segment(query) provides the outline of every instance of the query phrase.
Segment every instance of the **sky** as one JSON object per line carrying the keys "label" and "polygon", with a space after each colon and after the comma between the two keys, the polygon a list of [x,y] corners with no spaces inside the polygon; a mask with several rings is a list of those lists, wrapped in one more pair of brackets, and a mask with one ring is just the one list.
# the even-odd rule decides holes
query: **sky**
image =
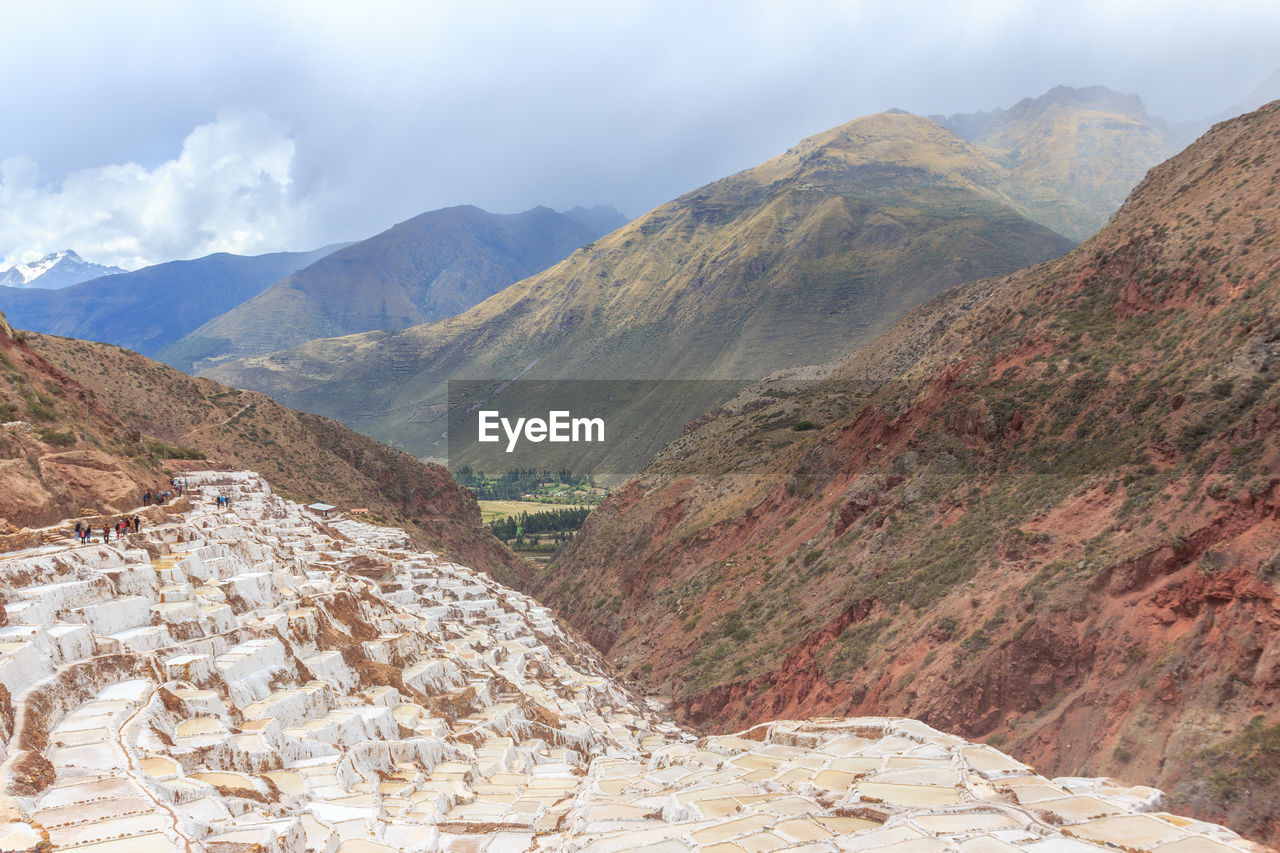
{"label": "sky", "polygon": [[929,115],[1007,107],[1059,85],[1103,85],[1142,97],[1150,114],[1178,122],[1217,116],[1247,96],[1280,66],[1280,5],[1273,0],[1132,2],[1083,0],[682,0],[395,2],[112,0],[0,0],[0,269],[69,247],[91,261],[130,268],[224,251],[246,254],[305,249],[366,237],[421,212],[468,203],[496,212],[612,204],[630,218],[698,186],[764,161],[814,133],[889,107]]}

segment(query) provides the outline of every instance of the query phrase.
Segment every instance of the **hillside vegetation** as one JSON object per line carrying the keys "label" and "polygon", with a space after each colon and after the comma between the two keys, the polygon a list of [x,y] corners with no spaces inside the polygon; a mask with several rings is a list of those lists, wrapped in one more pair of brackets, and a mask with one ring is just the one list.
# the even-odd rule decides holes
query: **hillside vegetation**
{"label": "hillside vegetation", "polygon": [[457,317],[392,333],[380,332],[314,341],[283,352],[221,364],[207,374],[230,384],[263,390],[291,405],[325,414],[420,455],[443,455],[439,428],[447,380],[465,378],[754,379],[780,368],[833,359],[874,338],[903,311],[949,287],[1061,255],[1071,242],[1026,218],[1002,186],[1008,171],[930,119],[890,112],[860,119],[805,140],[777,158],[684,195],[589,245],[543,273],[527,278]]}
{"label": "hillside vegetation", "polygon": [[[611,496],[587,521],[578,540],[535,584],[535,590],[651,691],[671,691],[682,717],[708,729],[727,730],[770,717],[860,713],[902,714],[994,743],[1054,774],[1116,774],[1171,790],[1177,801],[1275,842],[1278,802],[1269,759],[1258,753],[1280,714],[1280,395],[1280,102],[1221,125],[1148,175],[1101,233],[1062,259],[957,289],[915,310],[816,385],[756,388],[667,448],[642,476]],[[1215,755],[1242,757],[1214,786],[1197,785],[1188,756],[1207,766]]]}
{"label": "hillside vegetation", "polygon": [[612,209],[560,213],[542,206],[517,214],[492,214],[473,206],[460,206],[423,213],[370,238],[345,247],[280,280],[255,297],[214,318],[163,350],[158,358],[190,373],[232,358],[284,349],[312,339],[376,330],[395,330],[460,313],[518,280],[550,266],[623,221]]}

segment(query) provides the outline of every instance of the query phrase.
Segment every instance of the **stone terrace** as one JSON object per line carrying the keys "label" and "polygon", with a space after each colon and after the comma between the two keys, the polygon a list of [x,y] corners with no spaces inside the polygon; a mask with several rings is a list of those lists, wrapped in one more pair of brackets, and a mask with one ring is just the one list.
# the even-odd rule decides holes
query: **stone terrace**
{"label": "stone terrace", "polygon": [[[1046,779],[996,750],[944,734],[912,720],[876,718],[773,723],[733,735],[695,739],[612,678],[593,649],[567,634],[546,608],[484,576],[415,547],[404,532],[346,519],[323,520],[280,498],[254,473],[192,474],[194,510],[110,545],[44,546],[0,558],[5,616],[0,636],[3,809],[0,813],[0,850],[78,850],[87,853],[168,853],[172,851],[493,851],[924,851],[1082,853],[1112,849],[1191,853],[1260,849],[1221,827],[1162,813],[1159,791],[1098,779]],[[215,508],[215,495],[230,496],[230,508]]]}

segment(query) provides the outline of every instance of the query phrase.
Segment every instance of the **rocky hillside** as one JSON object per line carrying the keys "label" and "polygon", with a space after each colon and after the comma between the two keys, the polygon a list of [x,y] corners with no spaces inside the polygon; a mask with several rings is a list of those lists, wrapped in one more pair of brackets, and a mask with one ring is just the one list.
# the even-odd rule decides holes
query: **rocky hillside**
{"label": "rocky hillside", "polygon": [[1148,115],[1137,95],[1125,95],[1099,85],[1080,89],[1059,86],[1036,98],[1026,98],[1006,110],[938,117],[942,124],[981,149],[1011,172],[1007,190],[1034,220],[1078,241],[1089,238],[1103,226],[1149,169],[1181,149],[1189,140],[1180,129]]}
{"label": "rocky hillside", "polygon": [[544,269],[624,222],[613,209],[576,210],[562,214],[542,206],[517,214],[492,214],[471,205],[426,212],[375,236],[346,247],[281,280],[256,297],[205,323],[160,353],[158,358],[189,373],[232,358],[284,349],[312,339],[375,330],[396,330],[458,314],[520,279]]}
{"label": "rocky hillside", "polygon": [[955,284],[1009,271],[1066,252],[1069,241],[1025,217],[1004,187],[1009,171],[928,118],[888,112],[860,119],[810,138],[775,159],[684,195],[593,243],[542,274],[523,280],[458,317],[392,334],[384,332],[317,341],[285,352],[223,364],[208,374],[230,384],[264,390],[290,405],[322,413],[421,455],[443,455],[434,423],[446,380],[464,378],[757,378],[780,368],[835,358],[872,339],[905,310]]}
{"label": "rocky hillside", "polygon": [[191,377],[131,352],[108,345],[13,331],[6,320],[0,333],[0,528],[7,534],[79,515],[83,511],[117,513],[139,505],[143,491],[167,485],[171,473],[190,463],[253,467],[267,473],[282,492],[299,499],[368,510],[370,518],[407,524],[435,547],[513,582],[524,565],[480,526],[480,512],[471,494],[457,487],[444,468],[425,464],[321,417],[289,410],[267,397]]}
{"label": "rocky hillside", "polygon": [[1152,170],[1102,232],[1064,258],[953,291],[917,309],[817,385],[765,387],[698,425],[588,519],[579,543],[538,580],[535,590],[649,689],[671,691],[685,720],[720,731],[771,717],[873,712],[904,714],[995,743],[1050,773],[1111,773],[1172,789],[1178,802],[1274,841],[1280,839],[1280,766],[1274,749],[1280,730],[1280,342],[1280,106],[1279,102],[1214,128],[1184,152]]}
{"label": "rocky hillside", "polygon": [[174,261],[92,280],[57,290],[0,288],[0,303],[13,325],[34,331],[115,344],[151,356],[208,320],[254,297],[275,282],[340,247],[332,246],[309,252],[285,252],[250,257],[219,253],[191,260]]}

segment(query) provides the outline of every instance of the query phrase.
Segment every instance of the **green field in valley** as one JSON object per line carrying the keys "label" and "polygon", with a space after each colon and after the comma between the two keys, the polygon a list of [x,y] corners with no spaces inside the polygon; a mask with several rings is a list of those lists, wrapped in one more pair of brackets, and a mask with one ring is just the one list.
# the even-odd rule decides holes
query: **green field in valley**
{"label": "green field in valley", "polygon": [[496,520],[511,517],[518,517],[522,512],[534,513],[560,509],[567,509],[591,506],[587,504],[557,504],[535,501],[501,500],[479,500],[482,516],[482,523],[486,524]]}

